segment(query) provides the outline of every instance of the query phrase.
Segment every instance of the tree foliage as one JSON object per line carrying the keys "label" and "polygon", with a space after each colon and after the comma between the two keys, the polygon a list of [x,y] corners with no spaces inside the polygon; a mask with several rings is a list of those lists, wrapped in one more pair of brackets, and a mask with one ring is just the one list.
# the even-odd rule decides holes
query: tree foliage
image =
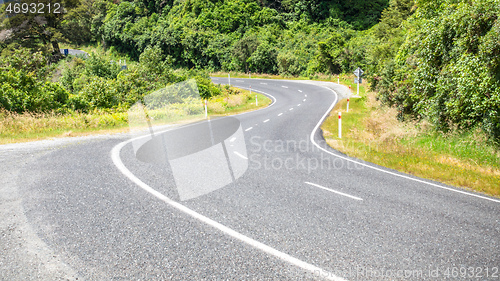
{"label": "tree foliage", "polygon": [[444,0],[431,2],[422,1],[418,2],[419,8],[409,21],[406,38],[395,58],[391,71],[382,76],[381,91],[381,99],[388,104],[397,106],[400,111],[400,117],[409,116],[420,119],[424,118],[429,120],[440,130],[446,131],[452,126],[463,130],[481,126],[493,139],[500,140],[500,56],[500,6],[498,1],[488,0],[478,0],[470,2]]}

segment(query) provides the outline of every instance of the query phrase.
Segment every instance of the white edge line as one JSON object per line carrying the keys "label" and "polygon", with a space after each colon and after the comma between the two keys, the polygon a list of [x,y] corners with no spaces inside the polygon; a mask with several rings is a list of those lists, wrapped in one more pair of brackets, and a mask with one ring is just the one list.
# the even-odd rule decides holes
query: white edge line
{"label": "white edge line", "polygon": [[245,131],[248,131],[253,129],[253,127],[248,127],[250,128],[245,129]]}
{"label": "white edge line", "polygon": [[121,160],[119,155],[121,150],[127,143],[131,142],[136,139],[131,139],[118,144],[111,150],[111,157],[115,166],[129,179],[147,192],[166,203],[172,207],[224,233],[238,240],[264,252],[277,258],[317,275],[325,277],[326,280],[344,281],[344,279],[313,265],[298,259],[255,240],[217,222],[192,210],[181,204],[172,200],[149,186],[138,178],[128,170]]}
{"label": "white edge line", "polygon": [[330,192],[345,196],[355,200],[363,201],[363,199],[358,197],[354,196],[341,192],[330,189],[314,183],[306,182],[305,183],[319,188]]}
{"label": "white edge line", "polygon": [[246,160],[247,160],[249,159],[245,156],[236,151],[233,151],[233,153],[242,158]]}
{"label": "white edge line", "polygon": [[495,202],[500,204],[500,200],[491,198],[451,188],[429,182],[415,178],[410,177],[405,175],[392,172],[382,169],[363,163],[341,156],[331,152],[323,148],[316,143],[314,139],[314,135],[333,108],[337,102],[338,98],[337,93],[333,90],[324,86],[315,85],[329,90],[336,96],[334,101],[326,112],[323,116],[319,121],[311,133],[310,137],[310,141],[317,147],[321,150],[331,155],[369,168],[392,175],[403,178],[422,183],[443,189],[479,198]]}
{"label": "white edge line", "polygon": [[[253,92],[257,92],[267,96],[271,98],[273,102],[266,107],[258,110],[264,110],[269,108],[275,104],[276,102],[276,98],[270,94],[269,94],[265,92],[253,89],[252,90]],[[237,116],[251,113],[256,111],[247,111],[249,112],[244,112],[239,114],[233,115],[230,116]],[[233,87],[242,89],[249,90],[250,88],[238,86],[233,86]]]}
{"label": "white edge line", "polygon": [[234,142],[236,139],[236,137],[233,137],[230,141],[230,142]]}

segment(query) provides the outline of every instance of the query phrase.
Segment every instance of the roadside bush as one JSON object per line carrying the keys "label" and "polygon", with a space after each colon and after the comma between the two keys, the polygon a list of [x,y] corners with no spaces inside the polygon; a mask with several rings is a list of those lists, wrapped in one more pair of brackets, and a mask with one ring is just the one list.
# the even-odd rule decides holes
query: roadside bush
{"label": "roadside bush", "polygon": [[7,70],[5,69],[0,74],[0,107],[13,112],[21,113],[26,111],[37,112],[47,112],[53,110],[64,110],[64,106],[68,98],[69,93],[57,83],[47,82],[44,83],[37,80],[36,76],[31,72],[28,73],[23,70],[16,71],[15,69],[11,68]]}
{"label": "roadside bush", "polygon": [[62,71],[62,75],[59,81],[66,89],[73,93],[76,93],[74,86],[74,83],[77,78],[81,76],[85,69],[85,61],[80,58],[75,57],[66,63]]}
{"label": "roadside bush", "polygon": [[92,76],[96,76],[109,79],[116,79],[117,75],[121,70],[121,66],[117,63],[113,61],[109,61],[105,58],[97,54],[91,54],[85,63],[86,72]]}
{"label": "roadside bush", "polygon": [[411,18],[406,39],[395,60],[393,71],[388,72],[379,84],[381,100],[397,106],[401,116],[407,115],[419,119],[428,119],[437,129],[445,132],[454,127],[464,131],[480,126],[493,140],[500,141],[500,58],[500,44],[498,39],[500,34],[500,7],[497,0],[479,0],[469,3],[450,0],[442,0],[437,3],[424,3]]}
{"label": "roadside bush", "polygon": [[92,77],[87,85],[85,85],[81,91],[77,94],[83,99],[84,103],[88,103],[89,109],[102,108],[112,108],[118,106],[119,102],[117,94],[116,86],[115,80],[110,80],[100,77]]}

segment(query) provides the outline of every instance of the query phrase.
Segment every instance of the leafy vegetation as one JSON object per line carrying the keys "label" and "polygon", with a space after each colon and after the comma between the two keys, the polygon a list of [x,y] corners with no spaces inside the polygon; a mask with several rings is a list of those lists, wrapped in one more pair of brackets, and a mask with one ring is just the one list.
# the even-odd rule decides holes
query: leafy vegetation
{"label": "leafy vegetation", "polygon": [[433,2],[419,1],[419,8],[407,24],[406,37],[397,54],[380,78],[379,86],[381,100],[398,108],[400,120],[406,116],[430,121],[438,130],[447,131],[454,128],[464,131],[480,126],[493,140],[500,141],[500,8],[499,1],[481,0],[469,2],[443,0]]}
{"label": "leafy vegetation", "polygon": [[[395,108],[399,120],[415,120],[430,123],[437,132],[481,130],[488,136],[488,142],[500,144],[500,49],[499,0],[377,0],[373,1],[233,0],[142,0],[122,1],[100,0],[67,0],[62,2],[67,12],[57,15],[13,15],[5,17],[1,26],[0,41],[2,75],[0,105],[7,110],[17,112],[35,111],[46,112],[53,110],[60,112],[78,111],[87,112],[95,109],[124,110],[146,94],[159,88],[195,77],[203,98],[223,95],[225,90],[211,84],[207,72],[242,72],[263,73],[288,77],[315,77],[350,72],[357,67],[363,68],[372,88],[380,93],[378,97],[383,104]],[[99,51],[87,59],[70,57],[58,63],[59,43],[96,46]],[[124,71],[116,61],[127,60],[128,68]]]}
{"label": "leafy vegetation", "polygon": [[[399,122],[396,117],[396,108],[382,107],[376,99],[376,93],[367,91],[363,85],[360,89],[362,98],[350,98],[349,112],[346,112],[346,100],[339,102],[330,115],[321,126],[327,143],[334,148],[350,156],[359,158],[386,167],[421,177],[438,181],[455,186],[460,186],[500,197],[500,152],[496,146],[486,142],[485,135],[479,131],[460,132],[456,130],[443,134],[436,133],[430,124],[423,121],[416,124],[411,121]],[[338,119],[336,115],[338,111],[342,111],[342,138],[338,139]],[[341,80],[342,84],[347,84],[352,80]]]}

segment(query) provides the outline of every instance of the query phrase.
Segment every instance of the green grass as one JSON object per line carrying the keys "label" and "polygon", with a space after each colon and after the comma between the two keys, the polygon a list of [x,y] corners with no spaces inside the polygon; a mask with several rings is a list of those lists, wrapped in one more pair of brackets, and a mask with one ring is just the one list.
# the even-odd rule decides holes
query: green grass
{"label": "green grass", "polygon": [[[430,125],[425,123],[398,122],[395,117],[396,113],[394,109],[383,107],[375,100],[375,93],[366,93],[364,85],[360,89],[361,99],[350,99],[350,110],[346,113],[346,100],[340,101],[322,125],[324,136],[330,146],[348,155],[403,172],[457,186],[486,193],[495,196],[500,196],[500,149],[488,142],[484,134],[478,130],[465,133],[453,132],[445,135],[434,131]],[[338,139],[338,111],[342,111],[342,139]],[[350,78],[341,82],[344,84],[354,86]]]}
{"label": "green grass", "polygon": [[[103,110],[97,110],[89,113],[80,113],[76,112],[69,114],[60,114],[52,113],[40,114],[28,113],[20,114],[3,111],[0,111],[0,144],[24,142],[40,140],[58,137],[66,137],[127,132],[129,128],[127,112],[111,112]],[[271,103],[270,99],[260,94],[257,94],[259,103],[255,106],[255,93],[250,96],[248,91],[233,88],[238,94],[229,96],[229,104],[226,103],[227,97],[220,96],[213,98],[209,101],[209,116],[232,115],[265,107]],[[188,114],[182,113],[182,107],[179,107],[179,114],[169,115],[163,120],[160,118],[153,120],[152,125],[173,124],[177,124],[205,118],[203,113]],[[211,109],[217,107],[217,111]],[[155,111],[150,113],[154,115]]]}

